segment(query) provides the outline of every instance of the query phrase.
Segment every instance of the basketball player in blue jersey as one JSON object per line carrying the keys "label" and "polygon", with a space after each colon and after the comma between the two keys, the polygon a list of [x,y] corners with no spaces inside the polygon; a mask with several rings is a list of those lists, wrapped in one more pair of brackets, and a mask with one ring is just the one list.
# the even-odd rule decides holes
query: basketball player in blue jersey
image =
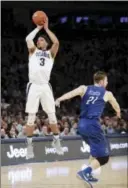
{"label": "basketball player in blue jersey", "polygon": [[112,92],[108,91],[105,89],[108,83],[107,77],[106,73],[100,71],[94,74],[94,85],[85,86],[81,86],[74,90],[65,94],[61,97],[56,100],[56,105],[60,107],[60,102],[70,99],[76,96],[81,96],[82,99],[81,104],[81,108],[80,117],[78,125],[78,129],[79,133],[84,141],[90,146],[90,153],[89,166],[85,169],[77,173],[78,177],[85,181],[88,184],[92,187],[91,182],[96,182],[99,180],[92,176],[92,171],[107,163],[109,159],[109,151],[107,141],[104,135],[100,124],[99,119],[101,116],[104,109],[105,103],[108,102],[110,103],[116,112],[118,118],[120,118],[120,107],[112,93]]}

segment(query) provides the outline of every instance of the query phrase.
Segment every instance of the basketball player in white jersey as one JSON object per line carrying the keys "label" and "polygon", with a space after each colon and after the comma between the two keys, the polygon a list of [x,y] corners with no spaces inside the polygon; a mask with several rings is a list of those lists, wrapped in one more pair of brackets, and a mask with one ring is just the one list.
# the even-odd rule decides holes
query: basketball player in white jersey
{"label": "basketball player in white jersey", "polygon": [[[52,91],[49,84],[50,77],[54,62],[54,60],[58,51],[59,46],[59,42],[57,38],[53,33],[53,32],[49,30],[48,25],[48,18],[43,26],[38,26],[26,37],[26,41],[29,53],[29,82],[27,86],[27,96],[26,109],[26,113],[28,113],[27,128],[26,130],[27,134],[27,154],[26,158],[28,159],[34,157],[34,155],[32,143],[32,138],[34,127],[34,123],[36,118],[36,114],[38,111],[39,103],[41,103],[43,110],[47,113],[49,120],[50,127],[53,133],[53,139],[52,146],[56,148],[56,150],[57,154],[62,155],[63,153],[59,137],[59,131],[57,127],[57,121],[55,113],[55,103]],[[37,43],[37,45],[35,45],[33,39],[34,39],[36,35],[43,28],[51,40],[52,44],[51,48],[48,50],[49,45],[49,41],[47,37],[42,36],[38,38]]]}

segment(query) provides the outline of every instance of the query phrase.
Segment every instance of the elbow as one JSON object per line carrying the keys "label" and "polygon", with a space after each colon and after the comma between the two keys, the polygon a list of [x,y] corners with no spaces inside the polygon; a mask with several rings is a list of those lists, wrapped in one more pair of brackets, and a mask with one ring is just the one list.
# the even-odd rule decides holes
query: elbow
{"label": "elbow", "polygon": [[121,111],[120,106],[118,105],[115,106],[115,111],[120,113]]}
{"label": "elbow", "polygon": [[25,39],[26,42],[30,41],[29,37],[27,36]]}
{"label": "elbow", "polygon": [[25,39],[26,43],[28,41],[28,37],[26,37]]}
{"label": "elbow", "polygon": [[119,106],[117,109],[117,113],[118,111],[120,114],[121,110]]}
{"label": "elbow", "polygon": [[117,102],[117,110],[120,112],[121,111],[120,106]]}
{"label": "elbow", "polygon": [[55,42],[58,44],[56,45],[59,45],[59,41]]}
{"label": "elbow", "polygon": [[59,47],[59,41],[57,41],[53,44],[58,47]]}

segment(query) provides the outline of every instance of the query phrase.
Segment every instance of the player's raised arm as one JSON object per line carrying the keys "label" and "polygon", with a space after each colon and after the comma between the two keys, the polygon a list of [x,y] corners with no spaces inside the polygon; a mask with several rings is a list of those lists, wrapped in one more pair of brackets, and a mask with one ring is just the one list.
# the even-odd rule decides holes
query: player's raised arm
{"label": "player's raised arm", "polygon": [[120,107],[116,99],[113,95],[112,92],[107,91],[106,93],[107,101],[111,104],[113,108],[116,112],[118,117],[120,118],[121,116],[120,110],[121,112]]}
{"label": "player's raised arm", "polygon": [[52,42],[53,43],[51,49],[50,50],[53,58],[55,58],[59,48],[59,41],[55,35],[48,27],[48,17],[44,25],[44,28],[45,30]]}
{"label": "player's raised arm", "polygon": [[35,51],[36,47],[33,40],[38,32],[44,27],[42,26],[38,26],[29,34],[28,34],[25,40],[26,40],[27,45],[29,52],[29,54],[31,54]]}
{"label": "player's raised arm", "polygon": [[86,93],[87,87],[83,85],[79,87],[61,96],[61,97],[56,100],[56,105],[59,106],[60,102],[70,99],[74,97],[79,96],[84,97],[82,96]]}

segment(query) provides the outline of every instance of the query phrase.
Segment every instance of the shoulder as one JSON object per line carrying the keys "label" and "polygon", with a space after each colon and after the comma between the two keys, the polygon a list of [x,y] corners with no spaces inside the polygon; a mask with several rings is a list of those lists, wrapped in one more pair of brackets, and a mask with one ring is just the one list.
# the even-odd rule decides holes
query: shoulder
{"label": "shoulder", "polygon": [[81,92],[81,97],[83,97],[87,90],[87,86],[83,85],[81,85],[80,87],[79,85],[79,89]]}
{"label": "shoulder", "polygon": [[110,91],[106,91],[105,94],[109,96],[113,96],[113,93]]}
{"label": "shoulder", "polygon": [[110,100],[111,100],[112,96],[113,98],[113,93],[110,91],[105,91],[104,99],[106,102]]}
{"label": "shoulder", "polygon": [[47,50],[47,52],[52,60],[54,61],[55,58],[52,56],[52,54],[50,50]]}
{"label": "shoulder", "polygon": [[36,53],[40,51],[38,48],[34,48],[36,49],[32,52],[29,52],[29,58],[36,54]]}
{"label": "shoulder", "polygon": [[87,86],[83,85],[79,86],[80,89],[84,91],[88,90],[87,89]]}
{"label": "shoulder", "polygon": [[80,85],[79,88],[82,88],[84,89],[88,86],[82,85]]}

